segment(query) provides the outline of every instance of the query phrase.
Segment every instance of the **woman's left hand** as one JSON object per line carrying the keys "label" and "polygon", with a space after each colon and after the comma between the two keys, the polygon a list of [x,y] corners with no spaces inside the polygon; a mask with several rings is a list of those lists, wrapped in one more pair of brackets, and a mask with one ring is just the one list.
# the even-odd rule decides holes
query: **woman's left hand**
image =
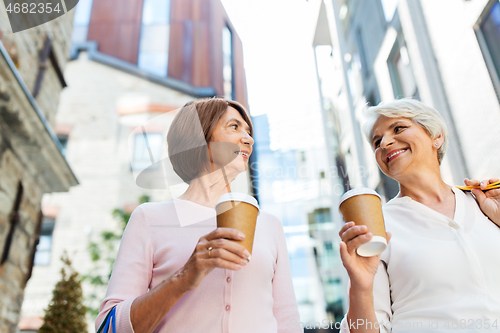
{"label": "woman's left hand", "polygon": [[465,185],[470,186],[480,186],[481,190],[479,189],[472,189],[472,193],[475,195],[480,207],[484,214],[488,216],[493,222],[500,226],[500,189],[495,189],[484,192],[482,191],[486,189],[487,185],[499,181],[500,179],[492,179],[480,181],[476,180],[470,180],[466,178],[464,181]]}

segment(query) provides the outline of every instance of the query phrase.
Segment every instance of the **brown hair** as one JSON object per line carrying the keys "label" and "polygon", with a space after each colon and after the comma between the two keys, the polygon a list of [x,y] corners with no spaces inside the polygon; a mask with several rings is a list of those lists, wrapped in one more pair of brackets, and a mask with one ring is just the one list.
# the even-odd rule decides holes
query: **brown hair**
{"label": "brown hair", "polygon": [[247,111],[240,103],[220,98],[210,98],[187,103],[181,108],[174,119],[167,134],[168,154],[174,170],[177,174],[184,182],[188,183],[192,180],[212,171],[209,161],[209,155],[207,143],[211,141],[211,138],[216,125],[225,113],[229,107],[236,109],[250,128],[250,136],[253,136],[253,126],[249,115]]}

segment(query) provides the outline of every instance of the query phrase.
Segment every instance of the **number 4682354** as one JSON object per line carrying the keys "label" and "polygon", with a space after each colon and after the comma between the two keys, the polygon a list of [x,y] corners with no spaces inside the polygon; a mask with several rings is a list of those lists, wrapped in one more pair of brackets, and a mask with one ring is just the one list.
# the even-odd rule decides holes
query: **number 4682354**
{"label": "number 4682354", "polygon": [[45,13],[49,14],[53,12],[59,13],[61,11],[59,3],[56,3],[54,8],[51,3],[16,3],[14,4],[10,3],[5,10],[9,13],[29,13],[27,14]]}

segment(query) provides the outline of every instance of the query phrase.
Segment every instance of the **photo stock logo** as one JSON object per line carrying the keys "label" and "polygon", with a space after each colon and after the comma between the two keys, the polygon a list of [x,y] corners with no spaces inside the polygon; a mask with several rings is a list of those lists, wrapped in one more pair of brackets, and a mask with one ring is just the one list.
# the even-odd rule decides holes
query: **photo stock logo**
{"label": "photo stock logo", "polygon": [[13,33],[19,32],[51,21],[65,14],[76,6],[79,0],[9,0],[3,0],[11,27]]}

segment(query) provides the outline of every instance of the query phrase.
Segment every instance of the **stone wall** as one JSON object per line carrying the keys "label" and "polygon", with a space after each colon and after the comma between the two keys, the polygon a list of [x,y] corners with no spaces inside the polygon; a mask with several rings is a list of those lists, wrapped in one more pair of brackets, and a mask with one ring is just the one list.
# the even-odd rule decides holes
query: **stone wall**
{"label": "stone wall", "polygon": [[[40,52],[43,48],[46,36],[50,38],[53,52],[61,69],[64,69],[69,57],[69,53],[71,37],[74,9],[68,13],[54,20],[39,26],[23,31],[16,33],[12,33],[7,14],[3,6],[0,9],[0,40],[11,55],[25,83],[30,91],[33,92],[39,68],[39,64]],[[55,116],[59,99],[59,93],[62,88],[61,84],[50,61],[46,61],[48,66],[45,72],[41,86],[41,90],[36,99],[41,110],[52,126],[55,124]]]}
{"label": "stone wall", "polygon": [[[16,332],[16,327],[18,322],[23,299],[23,292],[31,267],[31,252],[35,245],[36,231],[39,221],[40,203],[42,196],[42,191],[11,150],[1,143],[0,157],[0,245],[0,256],[6,250],[4,246],[11,227],[10,214],[16,198],[19,181],[23,187],[23,193],[19,210],[19,221],[14,230],[13,239],[10,247],[7,261],[0,266],[0,292],[2,299],[0,306],[0,332]],[[1,138],[3,144],[6,138]]]}
{"label": "stone wall", "polygon": [[[8,54],[0,54],[0,258],[5,256],[5,260],[0,266],[0,293],[2,297],[0,304],[0,332],[18,332],[17,324],[19,320],[26,282],[31,273],[33,255],[36,244],[41,217],[41,201],[44,192],[50,192],[56,188],[60,191],[66,190],[72,185],[76,184],[76,180],[62,157],[52,136],[48,132],[43,117],[47,117],[50,123],[55,124],[55,115],[62,86],[51,63],[46,70],[37,100],[41,117],[37,114],[36,107],[30,101],[39,67],[39,53],[47,36],[52,39],[53,51],[62,70],[67,61],[72,23],[72,14],[63,16],[47,24],[14,34],[11,32],[4,6],[0,6],[0,41]],[[10,58],[16,66],[21,80],[29,90],[25,91],[6,60]],[[17,198],[20,198],[17,222],[14,223],[13,211]],[[22,186],[22,195],[18,194]],[[7,247],[9,237],[11,241]]]}

